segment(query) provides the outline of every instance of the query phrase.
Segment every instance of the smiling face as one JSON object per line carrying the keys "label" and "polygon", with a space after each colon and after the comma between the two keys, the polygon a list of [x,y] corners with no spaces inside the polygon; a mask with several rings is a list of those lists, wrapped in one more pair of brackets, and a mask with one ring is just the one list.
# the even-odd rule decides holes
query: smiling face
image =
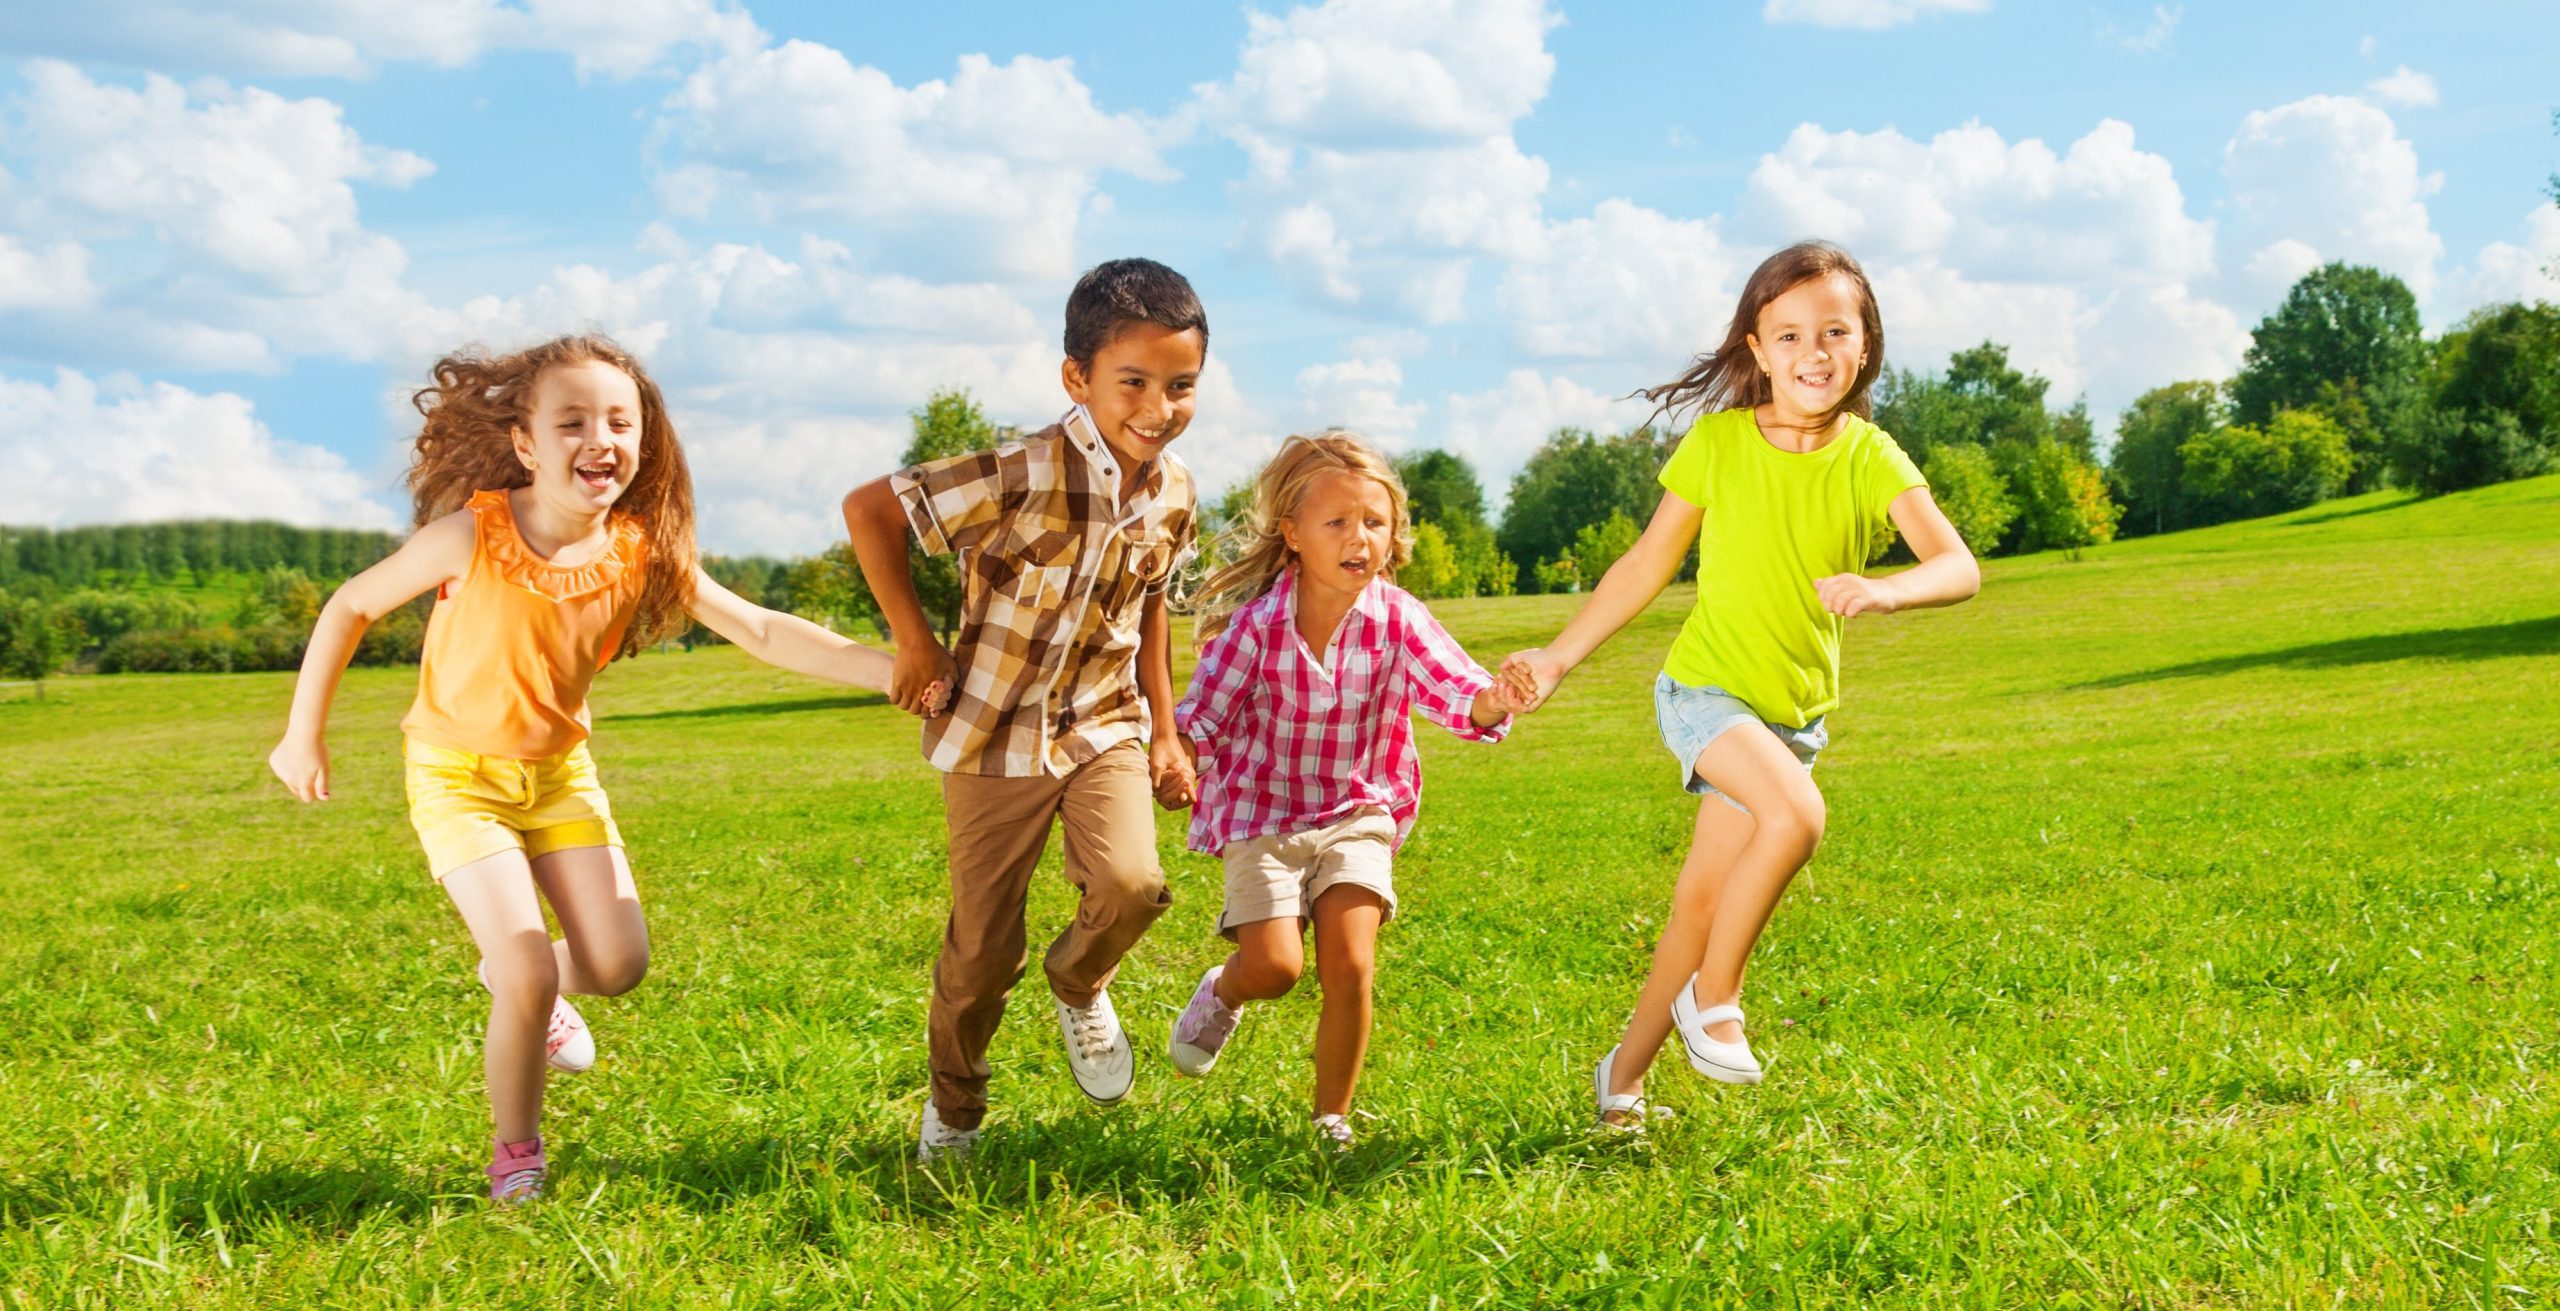
{"label": "smiling face", "polygon": [[1375,478],[1341,469],[1317,475],[1301,499],[1297,514],[1280,521],[1285,542],[1299,560],[1301,585],[1335,594],[1333,599],[1355,599],[1363,588],[1392,567],[1396,507],[1391,489]]}
{"label": "smiling face", "polygon": [[1801,282],[1770,301],[1759,314],[1756,329],[1748,338],[1751,351],[1771,382],[1773,405],[1781,422],[1808,425],[1832,413],[1848,395],[1864,363],[1868,349],[1863,297],[1849,277],[1833,274]]}
{"label": "smiling face", "polygon": [[609,509],[629,487],[639,470],[643,412],[638,386],[631,375],[608,362],[589,360],[547,368],[534,380],[532,412],[526,424],[510,433],[519,458],[533,474],[532,489],[546,503],[572,515],[594,515]]}
{"label": "smiling face", "polygon": [[1070,397],[1089,411],[1101,438],[1131,470],[1151,460],[1186,429],[1192,417],[1199,378],[1205,362],[1204,337],[1195,329],[1171,330],[1143,320],[1120,327],[1085,365],[1070,357],[1062,366],[1062,379]]}

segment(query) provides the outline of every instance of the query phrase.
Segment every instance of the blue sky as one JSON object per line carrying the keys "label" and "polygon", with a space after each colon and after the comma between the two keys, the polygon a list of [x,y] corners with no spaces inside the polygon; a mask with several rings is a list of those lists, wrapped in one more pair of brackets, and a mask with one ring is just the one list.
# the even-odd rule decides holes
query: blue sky
{"label": "blue sky", "polygon": [[2329,258],[2378,264],[2410,282],[2435,327],[2494,300],[2560,297],[2560,213],[2543,190],[2560,154],[2560,6],[2503,2],[2428,11],[2388,4],[2031,4],[2021,0],[1759,0],[1674,6],[1494,0],[1355,0],[1259,9],[1188,4],[865,6],[678,0],[247,0],[212,11],[162,0],[100,0],[0,12],[0,522],[61,524],[218,513],[396,526],[405,392],[442,350],[601,327],[640,350],[666,386],[696,470],[708,547],[799,554],[831,543],[836,495],[895,459],[908,411],[937,386],[968,385],[998,419],[1035,425],[1055,415],[1058,309],[1076,272],[1105,257],[1147,253],[1189,273],[1212,312],[1212,371],[1183,454],[1213,488],[1246,474],[1291,430],[1347,422],[1397,449],[1445,445],[1475,460],[1495,492],[1551,428],[1638,420],[1624,393],[1667,377],[1719,333],[1744,274],[1767,251],[1804,235],[1844,241],[1877,279],[1895,365],[1926,370],[1987,336],[2110,422],[2148,386],[2229,375],[2254,324],[2299,273]]}

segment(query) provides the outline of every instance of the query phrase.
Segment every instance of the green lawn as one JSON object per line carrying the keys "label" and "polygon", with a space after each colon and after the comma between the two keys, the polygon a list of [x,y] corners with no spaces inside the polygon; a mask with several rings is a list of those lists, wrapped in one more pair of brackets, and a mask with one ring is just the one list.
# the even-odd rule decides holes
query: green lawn
{"label": "green lawn", "polygon": [[[1649,680],[1687,595],[1668,596],[1501,747],[1427,738],[1428,800],[1398,872],[1407,916],[1386,930],[1363,1148],[1340,1164],[1314,1158],[1303,1129],[1313,997],[1257,1009],[1211,1081],[1180,1082],[1161,1056],[1167,1026],[1217,943],[1218,871],[1162,827],[1178,904],[1133,956],[1116,994],[1142,1056],[1131,1103],[1099,1113],[1071,1087],[1036,980],[997,1045],[992,1129],[977,1167],[948,1181],[906,1166],[922,1089],[924,985],[942,914],[938,787],[893,708],[749,665],[733,650],[645,658],[601,680],[596,746],[651,907],[656,964],[638,993],[585,1006],[604,1054],[595,1072],[553,1083],[554,1200],[499,1214],[477,1201],[486,1146],[471,950],[416,852],[400,806],[396,728],[414,673],[356,670],[337,711],[338,802],[297,809],[262,766],[290,686],[286,675],[75,678],[0,703],[0,1292],[10,1306],[726,1306],[1122,1304],[2138,1306],[2537,1305],[2560,1295],[2553,1225],[2560,843],[2560,477],[2416,503],[2390,494],[2087,554],[1997,562],[1973,605],[1853,624],[1847,699],[1819,774],[1834,815],[1826,845],[1770,928],[1747,997],[1770,1082],[1733,1090],[1660,1065],[1651,1092],[1681,1117],[1641,1145],[1590,1136],[1588,1070],[1623,1019],[1694,813],[1650,725]],[[1443,617],[1488,663],[1553,631],[1573,597],[1447,604]],[[1068,914],[1063,881],[1045,875],[1032,904],[1037,936]]]}

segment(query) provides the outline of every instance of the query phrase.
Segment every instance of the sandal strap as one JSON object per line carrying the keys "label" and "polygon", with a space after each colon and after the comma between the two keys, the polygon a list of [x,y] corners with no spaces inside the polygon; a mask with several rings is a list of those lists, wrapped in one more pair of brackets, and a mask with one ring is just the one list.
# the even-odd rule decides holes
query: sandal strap
{"label": "sandal strap", "polygon": [[1734,1004],[1724,1004],[1703,1009],[1695,1013],[1695,1021],[1701,1028],[1728,1020],[1738,1023],[1745,1023],[1745,1015],[1741,1008]]}
{"label": "sandal strap", "polygon": [[1614,1094],[1601,1099],[1600,1110],[1601,1114],[1632,1112],[1640,1115],[1649,1114],[1646,1100],[1641,1094]]}

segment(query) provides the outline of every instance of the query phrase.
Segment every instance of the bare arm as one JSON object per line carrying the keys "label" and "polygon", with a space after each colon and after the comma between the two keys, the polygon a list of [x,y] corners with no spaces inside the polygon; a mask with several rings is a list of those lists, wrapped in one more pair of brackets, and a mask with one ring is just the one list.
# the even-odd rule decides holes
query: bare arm
{"label": "bare arm", "polygon": [[1637,542],[1606,573],[1588,599],[1557,637],[1544,647],[1514,654],[1504,662],[1502,672],[1512,704],[1523,712],[1536,709],[1574,668],[1652,602],[1677,574],[1703,523],[1703,509],[1667,491]]}
{"label": "bare arm", "polygon": [[1980,567],[1961,537],[1923,485],[1901,492],[1887,510],[1899,533],[1910,543],[1920,564],[1882,580],[1851,573],[1818,580],[1815,587],[1827,609],[1843,616],[1955,605],[1978,594],[1981,583]]}
{"label": "bare arm", "polygon": [[[888,690],[894,665],[888,653],[855,642],[796,615],[765,608],[737,596],[696,567],[688,612],[706,627],[767,664],[813,677],[883,692]],[[943,687],[939,685],[927,689],[927,702],[937,709]]]}
{"label": "bare arm", "polygon": [[380,618],[420,595],[458,580],[468,572],[475,547],[474,517],[466,511],[443,517],[417,531],[391,555],[347,581],[334,592],[317,619],[299,672],[285,734],[268,759],[271,768],[297,799],[308,802],[329,798],[329,768],[325,737],[329,711],[345,669],[365,632]]}
{"label": "bare arm", "polygon": [[931,714],[924,693],[937,681],[950,685],[957,671],[952,658],[941,645],[920,602],[907,558],[911,529],[887,477],[861,484],[843,499],[843,513],[859,567],[887,623],[898,650],[885,691],[900,708],[919,715]]}
{"label": "bare arm", "polygon": [[1140,686],[1149,706],[1151,718],[1150,749],[1152,779],[1158,802],[1169,809],[1181,809],[1194,801],[1197,781],[1195,759],[1178,721],[1171,669],[1171,622],[1164,594],[1158,592],[1145,597],[1136,667]]}

